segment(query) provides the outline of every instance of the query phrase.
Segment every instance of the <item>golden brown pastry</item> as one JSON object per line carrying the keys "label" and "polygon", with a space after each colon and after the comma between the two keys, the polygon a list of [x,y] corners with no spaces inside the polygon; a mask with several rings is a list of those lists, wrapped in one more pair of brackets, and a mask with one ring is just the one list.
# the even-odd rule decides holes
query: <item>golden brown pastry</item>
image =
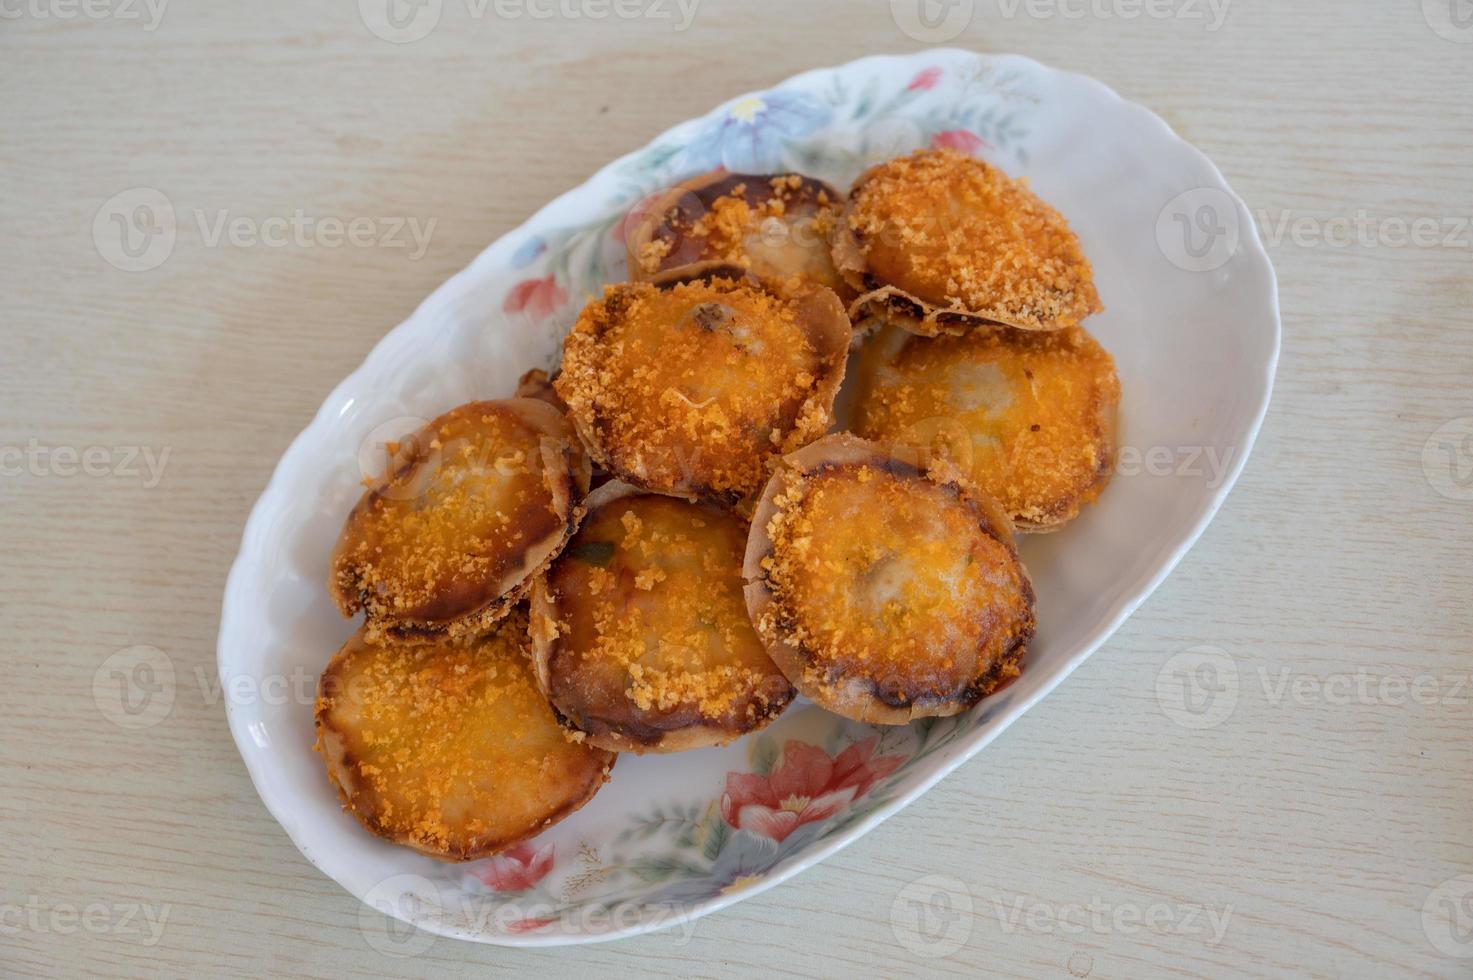
{"label": "golden brown pastry", "polygon": [[398,446],[384,474],[372,483],[349,516],[332,558],[329,588],[342,614],[350,616],[363,609],[370,632],[393,631],[399,636],[470,635],[490,627],[525,594],[532,575],[555,556],[575,528],[578,505],[588,488],[590,465],[565,415],[550,405],[530,398],[466,404],[432,421]]}
{"label": "golden brown pastry", "polygon": [[719,171],[698,176],[673,188],[654,201],[631,230],[627,241],[631,280],[661,282],[672,278],[683,279],[734,266],[760,278],[797,277],[835,290],[846,301],[854,298],[851,289],[832,264],[831,234],[843,204],[843,196],[823,182],[796,174],[754,175]]}
{"label": "golden brown pastry", "polygon": [[317,745],[344,805],[369,831],[441,860],[462,861],[490,855],[533,836],[583,806],[606,781],[615,755],[567,736],[537,688],[529,659],[526,615],[519,610],[509,614],[494,631],[477,639],[406,643],[387,636],[372,640],[361,630],[335,656],[321,678],[316,709]]}
{"label": "golden brown pastry", "polygon": [[658,286],[646,282],[612,286],[585,308],[565,342],[563,366],[554,383],[593,459],[617,478],[656,492],[734,503],[758,493],[766,480],[770,460],[821,435],[831,425],[833,401],[843,377],[851,329],[841,304],[832,291],[795,280],[769,281],[716,277]]}
{"label": "golden brown pastry", "polygon": [[578,533],[533,589],[532,628],[539,682],[560,715],[596,745],[616,751],[667,752],[725,743],[768,724],[791,702],[795,692],[772,661],[748,619],[742,588],[741,568],[748,524],[729,509],[646,492],[614,482],[588,497],[588,513]]}
{"label": "golden brown pastry", "polygon": [[1029,330],[1054,330],[1074,326],[1102,309],[1090,265],[1066,220],[1019,181],[982,161],[951,150],[927,150],[881,164],[860,176],[835,232],[834,264],[861,296],[852,307],[857,322],[875,314],[923,335],[963,331],[980,325],[1003,324]]}
{"label": "golden brown pastry", "polygon": [[1098,497],[1111,477],[1115,459],[1115,431],[1120,388],[1111,356],[1081,327],[1036,333],[1005,328],[972,330],[964,335],[921,338],[891,325],[864,344],[856,367],[853,430],[923,467],[946,458],[983,493],[997,500],[1020,531],[1056,530]]}
{"label": "golden brown pastry", "polygon": [[827,710],[860,721],[899,725],[920,717],[953,715],[965,710],[1018,674],[1019,662],[1034,631],[1033,589],[1015,550],[1008,520],[994,504],[959,485],[889,456],[873,444],[845,433],[826,437],[783,459],[762,497],[755,514],[744,565],[748,611],[776,664],[800,692]]}

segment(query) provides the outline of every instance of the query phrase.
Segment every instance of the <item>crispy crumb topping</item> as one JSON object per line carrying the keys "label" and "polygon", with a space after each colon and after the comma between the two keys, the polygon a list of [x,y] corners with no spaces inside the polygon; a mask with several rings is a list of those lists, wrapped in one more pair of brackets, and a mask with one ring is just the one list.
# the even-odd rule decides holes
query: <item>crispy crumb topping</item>
{"label": "crispy crumb topping", "polygon": [[549,693],[562,714],[596,736],[613,731],[637,742],[654,743],[669,732],[700,727],[713,729],[712,741],[725,741],[768,721],[792,699],[792,689],[767,654],[746,613],[740,569],[748,527],[730,511],[651,493],[618,498],[594,510],[548,575],[547,587],[555,602],[557,644],[549,660]]}
{"label": "crispy crumb topping", "polygon": [[602,782],[613,755],[568,739],[535,684],[527,654],[526,614],[516,610],[494,633],[475,640],[408,645],[355,638],[336,656],[322,678],[317,707],[320,750],[329,755],[330,770],[347,806],[373,831],[439,856],[459,858],[488,853],[531,835],[584,802]]}
{"label": "crispy crumb topping", "polygon": [[1112,358],[1082,327],[1042,333],[997,328],[926,340],[890,326],[865,344],[860,356],[854,425],[856,433],[923,467],[939,456],[948,459],[983,492],[997,500],[1013,520],[1029,526],[1055,526],[1075,516],[1083,505],[1097,498],[1109,480],[1114,463],[1113,419],[1121,393]]}
{"label": "crispy crumb topping", "polygon": [[954,150],[920,151],[873,168],[853,192],[846,221],[855,233],[871,287],[891,286],[935,308],[945,308],[1032,329],[1056,329],[1075,325],[1102,308],[1092,279],[1092,268],[1064,217],[1029,191],[1025,181],[1010,179],[1003,171]]}
{"label": "crispy crumb topping", "polygon": [[755,493],[764,484],[769,458],[812,440],[827,429],[848,342],[848,323],[837,300],[826,291],[796,283],[764,285],[718,278],[661,289],[645,283],[613,286],[585,308],[565,344],[562,370],[555,384],[594,455],[610,472],[649,489],[737,498]]}
{"label": "crispy crumb topping", "polygon": [[350,515],[333,558],[333,591],[346,612],[364,608],[372,625],[385,621],[442,624],[474,612],[500,596],[507,577],[515,574],[566,531],[573,433],[559,420],[551,433],[505,402],[470,403],[437,419],[401,446],[387,478],[376,482]]}
{"label": "crispy crumb topping", "polygon": [[974,506],[956,491],[902,466],[843,465],[787,476],[766,531],[773,548],[760,567],[774,599],[757,623],[764,635],[781,637],[805,656],[803,690],[839,694],[859,680],[873,687],[876,697],[893,706],[944,700],[973,701],[1016,672],[1018,649],[1032,632],[1031,589],[1012,549],[993,535]]}

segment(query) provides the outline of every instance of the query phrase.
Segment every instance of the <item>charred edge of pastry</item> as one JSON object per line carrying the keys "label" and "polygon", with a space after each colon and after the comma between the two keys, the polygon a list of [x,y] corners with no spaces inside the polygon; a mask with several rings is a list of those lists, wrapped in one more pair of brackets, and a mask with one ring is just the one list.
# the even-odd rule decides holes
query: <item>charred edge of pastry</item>
{"label": "charred edge of pastry", "polygon": [[672,270],[658,280],[650,283],[663,291],[682,284],[696,282],[706,282],[716,279],[723,279],[759,285],[761,281],[740,265],[720,260],[711,260]]}
{"label": "charred edge of pastry", "polygon": [[880,285],[874,276],[865,275],[865,285],[870,288],[850,305],[849,314],[861,320],[885,320],[919,336],[934,337],[946,334],[960,335],[974,329],[1004,327],[1030,331],[1049,332],[1063,327],[1039,327],[982,316],[957,307],[940,307],[930,304],[894,286]]}
{"label": "charred edge of pastry", "polygon": [[750,720],[740,730],[716,728],[683,720],[687,716],[679,716],[667,727],[627,722],[613,722],[588,716],[570,717],[554,704],[554,712],[561,725],[570,732],[582,735],[588,744],[615,753],[630,752],[636,754],[668,754],[695,749],[726,745],[748,734],[761,730],[785,711],[797,695],[797,690],[787,683],[785,691],[779,696],[763,701]]}

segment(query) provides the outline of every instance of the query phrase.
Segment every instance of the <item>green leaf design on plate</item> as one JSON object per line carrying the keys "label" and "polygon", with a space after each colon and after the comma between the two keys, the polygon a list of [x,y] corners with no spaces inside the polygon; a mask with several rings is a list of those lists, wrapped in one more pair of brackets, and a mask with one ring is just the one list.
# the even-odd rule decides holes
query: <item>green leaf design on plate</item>
{"label": "green leaf design on plate", "polygon": [[708,860],[714,861],[717,857],[731,835],[731,830],[717,807],[713,806],[712,811],[707,817],[705,838],[702,848],[703,856]]}
{"label": "green leaf design on plate", "polygon": [[772,738],[766,735],[756,737],[751,753],[751,768],[754,773],[761,776],[767,776],[776,763],[779,753],[778,746]]}
{"label": "green leaf design on plate", "polygon": [[630,870],[643,881],[650,882],[658,882],[667,880],[672,877],[703,877],[709,874],[709,870],[678,857],[665,855],[650,855],[637,858],[629,864]]}

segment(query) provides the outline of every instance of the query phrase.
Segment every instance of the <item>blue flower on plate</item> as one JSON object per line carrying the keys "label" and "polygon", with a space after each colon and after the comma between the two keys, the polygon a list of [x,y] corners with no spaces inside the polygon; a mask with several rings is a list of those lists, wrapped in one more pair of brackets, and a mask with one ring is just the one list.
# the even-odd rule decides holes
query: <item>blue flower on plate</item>
{"label": "blue flower on plate", "polygon": [[527,239],[514,253],[511,259],[511,266],[515,269],[522,269],[528,266],[546,250],[548,246],[547,242],[540,236],[534,236]]}
{"label": "blue flower on plate", "polygon": [[822,836],[825,828],[822,824],[811,824],[796,831],[781,843],[744,831],[734,831],[713,862],[708,875],[683,879],[670,884],[648,900],[652,903],[675,906],[706,901],[726,893],[745,890],[765,877],[780,863],[807,848]]}
{"label": "blue flower on plate", "polygon": [[687,159],[692,170],[713,170],[719,166],[734,172],[762,173],[781,169],[783,149],[791,142],[808,136],[827,126],[832,116],[829,108],[810,96],[800,92],[771,91],[741,99],[727,106],[715,120],[698,133],[687,149]]}

